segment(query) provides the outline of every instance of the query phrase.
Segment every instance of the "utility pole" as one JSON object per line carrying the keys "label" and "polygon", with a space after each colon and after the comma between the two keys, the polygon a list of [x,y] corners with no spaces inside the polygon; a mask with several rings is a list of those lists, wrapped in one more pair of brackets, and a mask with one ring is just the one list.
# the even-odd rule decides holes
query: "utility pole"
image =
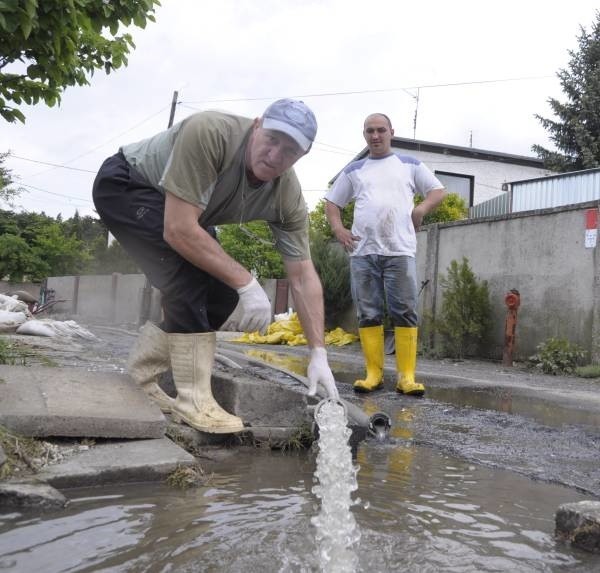
{"label": "utility pole", "polygon": [[168,124],[168,128],[170,128],[173,124],[175,113],[176,106],[178,102],[178,91],[174,91],[172,100],[171,105],[170,115]]}

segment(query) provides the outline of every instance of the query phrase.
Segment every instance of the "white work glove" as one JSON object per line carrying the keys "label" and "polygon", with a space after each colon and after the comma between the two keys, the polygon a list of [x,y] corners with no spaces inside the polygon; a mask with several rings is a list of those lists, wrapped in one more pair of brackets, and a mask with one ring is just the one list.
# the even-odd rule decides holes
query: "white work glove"
{"label": "white work glove", "polygon": [[[271,322],[271,304],[266,294],[256,279],[254,277],[250,283],[236,290],[239,296],[238,304],[232,314],[226,321],[221,328],[223,330],[237,330],[245,332],[251,332],[258,331],[263,333]],[[239,312],[239,322],[233,321],[231,317]]]}
{"label": "white work glove", "polygon": [[334,377],[328,363],[326,350],[322,347],[316,347],[311,350],[311,356],[307,371],[309,383],[308,395],[315,396],[317,389],[317,385],[319,382],[326,391],[329,398],[335,399],[339,399],[339,395],[335,383]]}

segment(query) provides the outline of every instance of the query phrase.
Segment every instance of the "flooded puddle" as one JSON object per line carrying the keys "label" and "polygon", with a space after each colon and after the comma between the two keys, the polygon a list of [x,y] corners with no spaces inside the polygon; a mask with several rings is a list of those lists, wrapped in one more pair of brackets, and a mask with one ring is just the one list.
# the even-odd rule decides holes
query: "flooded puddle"
{"label": "flooded puddle", "polygon": [[[387,411],[393,422],[391,437],[385,444],[371,439],[360,444],[351,463],[359,468],[355,488],[351,488],[351,520],[345,523],[356,526],[350,555],[351,570],[358,572],[432,572],[475,573],[498,572],[600,572],[600,558],[554,541],[554,514],[559,504],[595,498],[581,484],[599,484],[597,456],[600,437],[565,427],[559,430],[535,424],[513,413],[515,409],[489,408],[475,395],[466,409],[428,393],[428,398],[414,401],[390,391],[355,397],[347,383],[342,383],[342,397],[370,414]],[[322,515],[323,502],[318,473],[318,450],[288,453],[241,447],[236,454],[218,463],[217,470],[202,487],[181,491],[162,484],[134,484],[64,491],[71,503],[64,511],[5,511],[0,514],[0,570],[31,573],[102,572],[319,572],[324,570],[323,531],[332,526]],[[299,357],[286,358],[260,350],[260,358],[303,376],[306,363]],[[510,471],[500,463],[504,460],[513,463]],[[551,482],[574,484],[569,488]]]}
{"label": "flooded puddle", "polygon": [[[68,491],[72,506],[58,513],[5,513],[0,516],[0,570],[32,573],[87,572],[192,572],[201,571],[320,572],[319,549],[312,520],[319,512],[319,501],[312,492],[314,485],[315,453],[289,454],[243,450],[222,465],[206,486],[182,492],[163,485],[144,484]],[[383,445],[370,442],[360,446],[356,461],[360,467],[352,512],[362,535],[356,550],[358,560],[357,571],[366,572],[533,572],[565,571],[588,572],[599,570],[600,556],[592,556],[553,542],[554,510],[561,503],[578,501],[584,497],[563,487],[535,482],[509,472],[489,470],[422,447]]]}

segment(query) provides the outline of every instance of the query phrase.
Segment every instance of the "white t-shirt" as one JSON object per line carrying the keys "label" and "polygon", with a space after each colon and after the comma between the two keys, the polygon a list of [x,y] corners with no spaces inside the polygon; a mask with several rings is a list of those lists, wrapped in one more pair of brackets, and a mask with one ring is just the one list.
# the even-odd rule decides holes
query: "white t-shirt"
{"label": "white t-shirt", "polygon": [[355,203],[352,233],[360,238],[350,256],[362,256],[372,254],[388,256],[416,256],[416,236],[411,217],[414,195],[418,193],[424,196],[431,190],[443,188],[442,184],[424,164],[415,158],[393,152],[382,158],[367,158],[350,163],[337,178],[332,188],[324,198],[342,208],[354,199]]}

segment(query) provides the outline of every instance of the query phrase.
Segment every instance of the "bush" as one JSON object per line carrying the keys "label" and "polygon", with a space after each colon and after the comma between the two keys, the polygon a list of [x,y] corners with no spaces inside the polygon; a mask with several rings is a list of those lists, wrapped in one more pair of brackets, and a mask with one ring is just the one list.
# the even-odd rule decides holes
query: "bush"
{"label": "bush", "polygon": [[444,292],[440,319],[436,320],[433,327],[442,337],[446,355],[457,358],[461,358],[468,355],[477,355],[488,337],[491,324],[491,310],[487,281],[478,281],[470,268],[467,257],[463,259],[461,264],[454,260],[450,264],[447,277],[440,275],[440,284]]}
{"label": "bush", "polygon": [[541,343],[536,347],[537,353],[529,357],[528,361],[531,366],[547,374],[573,374],[585,356],[585,352],[578,346],[569,342],[568,340],[559,338],[550,338],[546,341]]}
{"label": "bush", "polygon": [[325,238],[322,234],[314,232],[311,236],[311,254],[313,262],[322,282],[324,299],[325,315],[325,323],[328,328],[335,327],[341,314],[349,308],[352,302],[350,283],[350,268],[348,256],[337,242],[333,242]]}

